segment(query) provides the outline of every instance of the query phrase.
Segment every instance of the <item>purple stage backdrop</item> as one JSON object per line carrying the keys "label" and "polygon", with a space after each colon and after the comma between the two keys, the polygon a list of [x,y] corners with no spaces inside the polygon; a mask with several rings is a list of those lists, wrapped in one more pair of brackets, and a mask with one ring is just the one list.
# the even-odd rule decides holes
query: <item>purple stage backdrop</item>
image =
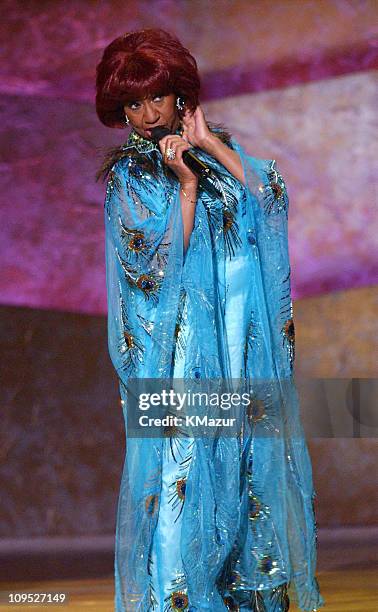
{"label": "purple stage backdrop", "polygon": [[126,133],[101,127],[94,112],[94,89],[95,67],[105,45],[117,35],[140,27],[161,26],[175,31],[198,59],[203,83],[203,103],[209,120],[224,122],[252,155],[276,159],[287,181],[290,200],[290,242],[294,298],[376,284],[378,262],[375,166],[378,151],[374,130],[376,116],[378,47],[373,38],[373,25],[378,15],[378,4],[373,0],[281,1],[218,0],[214,2],[155,1],[99,2],[84,0],[46,2],[3,0],[1,29],[3,45],[0,79],[1,121],[1,187],[3,216],[1,252],[3,265],[1,303],[95,314],[106,313],[102,215],[103,187],[93,180],[104,147],[124,140]]}
{"label": "purple stage backdrop", "polygon": [[[290,199],[289,233],[296,332],[297,372],[306,376],[377,378],[377,279],[378,267],[377,160],[378,41],[373,36],[378,13],[377,0],[165,0],[1,0],[0,132],[1,254],[1,338],[5,364],[1,420],[5,436],[0,445],[0,549],[16,554],[15,541],[21,556],[8,566],[5,578],[46,575],[25,556],[32,538],[41,537],[41,552],[48,550],[48,538],[110,535],[112,547],[117,497],[124,454],[122,406],[118,403],[116,379],[107,350],[103,204],[105,187],[94,181],[105,148],[125,141],[127,132],[103,127],[94,112],[95,69],[105,46],[118,35],[144,27],[162,27],[177,34],[198,60],[203,86],[202,101],[208,120],[225,124],[252,156],[276,160],[286,181]],[[363,439],[310,439],[318,500],[317,514],[320,530],[376,525],[375,504],[376,489],[375,472],[378,428],[365,423],[361,428]],[[331,542],[333,564],[370,566],[370,554],[350,541],[350,555],[341,555]],[[49,561],[43,564],[62,576],[62,566]],[[87,564],[95,574],[99,556],[95,553]],[[69,563],[72,573],[80,575],[76,565]],[[112,572],[111,554],[107,571]],[[77,562],[83,572],[83,558]]]}

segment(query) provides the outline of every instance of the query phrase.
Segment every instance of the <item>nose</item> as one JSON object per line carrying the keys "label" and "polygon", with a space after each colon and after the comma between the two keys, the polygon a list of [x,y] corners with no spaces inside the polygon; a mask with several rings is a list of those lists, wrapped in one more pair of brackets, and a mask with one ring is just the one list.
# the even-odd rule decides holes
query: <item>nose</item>
{"label": "nose", "polygon": [[158,121],[160,117],[158,110],[151,101],[145,101],[144,116],[144,120],[146,125],[152,125]]}

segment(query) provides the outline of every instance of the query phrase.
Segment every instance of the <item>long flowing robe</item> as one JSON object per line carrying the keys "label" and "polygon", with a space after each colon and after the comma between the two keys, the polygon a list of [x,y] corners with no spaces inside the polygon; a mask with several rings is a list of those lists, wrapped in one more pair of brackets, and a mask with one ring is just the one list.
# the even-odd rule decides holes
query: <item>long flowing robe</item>
{"label": "long flowing robe", "polygon": [[[119,612],[158,610],[220,611],[225,610],[284,610],[288,592],[302,610],[315,610],[324,604],[315,575],[317,541],[311,464],[300,419],[298,397],[294,380],[295,337],[291,296],[288,242],[288,197],[286,187],[275,161],[250,157],[233,138],[227,144],[240,154],[246,179],[244,187],[222,165],[202,151],[196,151],[216,172],[222,197],[211,196],[203,189],[199,189],[193,229],[188,249],[184,252],[182,215],[178,181],[165,166],[157,146],[132,131],[121,156],[109,172],[105,202],[106,270],[108,305],[108,343],[111,360],[117,372],[126,433],[126,453],[118,501],[115,561],[115,609]],[[237,414],[240,434],[190,437],[190,469],[176,479],[170,499],[163,490],[169,465],[166,456],[167,444],[178,444],[179,438],[135,435],[129,430],[131,405],[128,393],[131,380],[158,379],[171,380],[176,377],[186,380],[241,380],[252,396],[249,405]],[[159,604],[156,589],[156,564],[159,557],[161,577],[171,595]],[[170,555],[179,555],[182,571],[169,579]],[[168,537],[177,534],[175,550],[161,544],[158,529]],[[180,514],[180,527],[164,519],[169,510]]]}

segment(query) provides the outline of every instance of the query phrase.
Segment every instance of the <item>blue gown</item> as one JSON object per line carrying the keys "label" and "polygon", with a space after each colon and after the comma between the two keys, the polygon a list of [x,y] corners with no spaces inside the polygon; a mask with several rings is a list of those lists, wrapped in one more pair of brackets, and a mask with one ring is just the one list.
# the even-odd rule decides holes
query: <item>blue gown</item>
{"label": "blue gown", "polygon": [[[290,597],[303,610],[315,610],[323,605],[316,577],[316,528],[311,463],[300,419],[298,398],[293,376],[295,345],[288,247],[288,198],[285,183],[274,160],[251,158],[232,137],[229,141],[219,128],[213,131],[241,155],[247,185],[240,184],[223,166],[202,151],[197,152],[217,172],[220,197],[213,197],[199,188],[193,231],[185,254],[178,179],[163,164],[159,148],[133,131],[108,175],[105,203],[106,272],[108,304],[108,341],[110,357],[117,372],[126,432],[126,453],[118,501],[115,560],[115,608],[116,612],[185,610],[193,612],[230,610],[287,611]],[[169,428],[158,436],[138,437],[131,424],[130,382],[136,379],[203,381],[210,380],[239,381],[252,399],[244,409],[236,411],[237,435],[202,436],[198,435],[175,436]]]}

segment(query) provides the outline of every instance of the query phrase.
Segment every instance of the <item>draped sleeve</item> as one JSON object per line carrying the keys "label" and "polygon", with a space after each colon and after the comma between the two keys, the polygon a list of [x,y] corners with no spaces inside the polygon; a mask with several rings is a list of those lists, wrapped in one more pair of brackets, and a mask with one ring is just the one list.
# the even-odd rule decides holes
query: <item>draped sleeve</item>
{"label": "draped sleeve", "polygon": [[133,416],[130,400],[131,379],[137,380],[168,378],[171,372],[175,325],[177,316],[183,257],[183,231],[180,201],[176,182],[167,177],[155,152],[140,154],[135,152],[120,159],[113,167],[109,175],[104,206],[106,277],[108,312],[108,345],[110,357],[118,376],[122,408],[125,421],[126,451],[118,502],[115,565],[116,603],[117,610],[137,610],[137,601],[143,602],[139,609],[147,609],[150,598],[148,565],[150,547],[157,520],[160,500],[162,443],[162,437],[140,437],[134,435],[128,418]]}
{"label": "draped sleeve", "polygon": [[[145,157],[132,156],[121,159],[113,166],[108,179],[105,202],[105,244],[108,315],[108,346],[111,360],[122,383],[126,384],[129,376],[142,377],[166,376],[169,371],[173,333],[172,320],[177,310],[177,284],[182,266],[183,251],[181,210],[176,186],[161,173],[145,170]],[[149,364],[154,364],[153,372]],[[157,357],[155,363],[151,356]]]}
{"label": "draped sleeve", "polygon": [[[314,503],[316,495],[313,483],[311,462],[300,415],[300,403],[294,377],[295,339],[291,291],[288,234],[289,199],[284,179],[275,160],[257,159],[247,154],[237,142],[233,143],[241,158],[246,179],[246,225],[247,239],[253,251],[254,282],[257,288],[257,296],[253,308],[260,325],[252,334],[258,348],[257,352],[252,348],[249,355],[250,363],[249,373],[263,383],[257,386],[257,403],[253,414],[254,424],[251,449],[250,478],[253,503],[261,496],[270,512],[273,523],[280,535],[278,539],[290,572],[289,591],[291,599],[303,610],[314,610],[324,605],[315,574],[317,554],[317,529]],[[263,364],[260,369],[256,368],[257,363]],[[260,528],[256,521],[256,531]]]}
{"label": "draped sleeve", "polygon": [[280,378],[291,377],[294,371],[295,349],[295,332],[291,291],[291,272],[288,239],[289,198],[285,181],[275,160],[258,159],[246,154],[237,142],[233,141],[233,145],[240,155],[243,164],[246,180],[246,192],[251,225],[248,237],[250,244],[254,246],[259,265],[261,288],[266,306],[267,320],[265,343],[269,350],[271,363],[275,366],[271,374]]}

